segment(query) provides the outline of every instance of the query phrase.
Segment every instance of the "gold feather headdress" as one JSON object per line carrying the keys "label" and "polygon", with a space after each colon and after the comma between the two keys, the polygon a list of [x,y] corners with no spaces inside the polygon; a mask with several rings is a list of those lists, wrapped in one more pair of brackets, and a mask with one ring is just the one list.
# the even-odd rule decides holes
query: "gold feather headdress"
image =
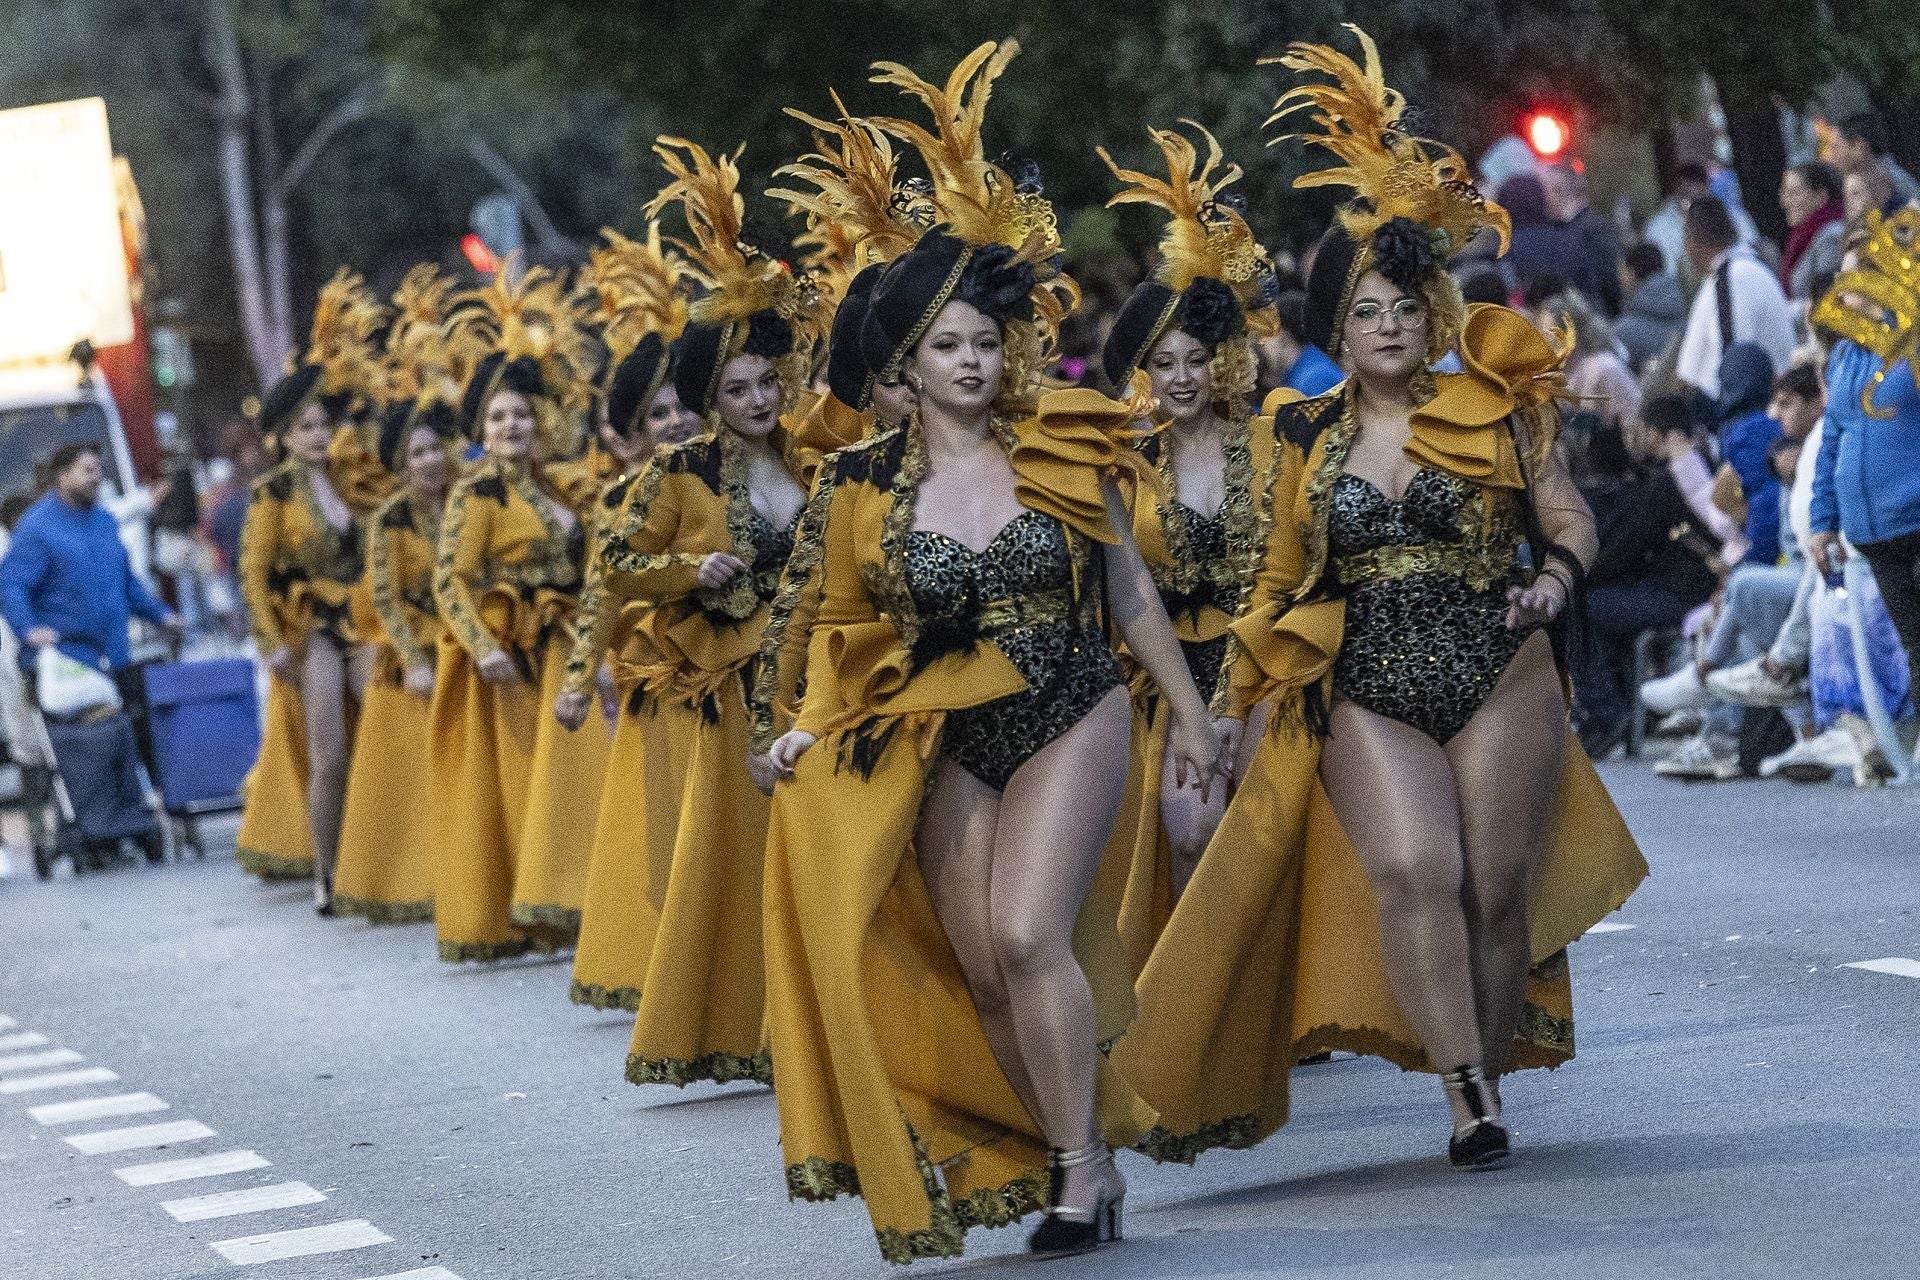
{"label": "gold feather headdress", "polygon": [[890,137],[869,121],[850,115],[836,91],[831,98],[840,114],[839,122],[826,121],[791,107],[785,112],[813,129],[816,150],[775,171],[776,178],[792,178],[813,189],[769,188],[767,196],[783,201],[806,217],[809,228],[795,243],[809,250],[801,265],[836,300],[844,296],[850,278],[874,262],[889,262],[908,250],[935,218],[930,199],[898,182],[898,162]]}
{"label": "gold feather headdress", "polygon": [[870,125],[914,147],[928,168],[933,187],[931,198],[939,217],[959,239],[978,247],[998,242],[1016,250],[1016,260],[1031,263],[1036,271],[1035,306],[1051,334],[1078,299],[1077,286],[1058,271],[1057,260],[1064,247],[1053,206],[1038,191],[1024,191],[1010,174],[985,158],[982,136],[985,110],[994,84],[1021,48],[1012,38],[980,44],[955,67],[942,86],[934,85],[900,62],[874,62],[872,83],[894,86],[904,94],[922,100],[932,117],[933,129],[896,117],[869,117]]}
{"label": "gold feather headdress", "polygon": [[1394,217],[1408,218],[1435,233],[1437,255],[1443,260],[1462,249],[1483,226],[1496,230],[1504,254],[1510,237],[1510,220],[1504,208],[1485,199],[1474,187],[1468,165],[1453,147],[1407,133],[1401,122],[1407,105],[1402,94],[1385,86],[1376,44],[1364,31],[1351,23],[1343,25],[1361,42],[1365,65],[1328,46],[1296,42],[1281,56],[1261,59],[1261,65],[1278,64],[1292,71],[1323,74],[1333,82],[1300,84],[1281,96],[1266,123],[1269,127],[1305,111],[1310,113],[1304,129],[1270,139],[1269,146],[1292,137],[1332,152],[1341,164],[1296,178],[1296,189],[1347,186],[1359,198],[1341,210],[1340,219],[1350,236],[1362,244]]}
{"label": "gold feather headdress", "polygon": [[682,279],[686,265],[679,255],[664,248],[658,222],[649,220],[645,239],[638,241],[607,228],[601,233],[605,243],[591,249],[580,282],[580,306],[585,317],[600,327],[602,339],[609,351],[608,367],[610,371],[649,334],[657,334],[668,343],[679,336],[687,323],[689,308]]}
{"label": "gold feather headdress", "polygon": [[1195,131],[1207,146],[1204,163],[1195,144],[1177,131],[1149,127],[1148,133],[1167,161],[1168,177],[1162,180],[1144,172],[1121,168],[1103,146],[1095,149],[1117,179],[1128,186],[1108,201],[1108,207],[1141,203],[1163,210],[1170,218],[1158,245],[1160,258],[1154,277],[1178,295],[1199,279],[1216,279],[1231,287],[1255,334],[1271,333],[1276,322],[1270,287],[1274,270],[1270,260],[1241,213],[1220,199],[1226,188],[1240,179],[1243,172],[1237,163],[1227,162],[1217,140],[1199,123],[1184,119],[1180,122]]}
{"label": "gold feather headdress", "polygon": [[716,325],[745,320],[762,311],[774,311],[791,322],[801,319],[799,289],[791,271],[781,262],[743,240],[745,205],[739,192],[740,176],[737,161],[745,146],[715,157],[694,142],[662,135],[652,147],[672,180],[643,209],[648,218],[657,217],[669,204],[681,204],[692,239],[669,238],[687,257],[686,273],[709,291],[690,305],[688,319],[693,324]]}
{"label": "gold feather headdress", "polygon": [[420,264],[408,271],[392,298],[394,316],[386,342],[386,397],[391,402],[428,400],[457,406],[466,375],[471,372],[471,360],[461,359],[446,334],[446,318],[457,283],[433,264]]}
{"label": "gold feather headdress", "polygon": [[578,446],[592,394],[593,342],[582,330],[563,283],[551,270],[540,266],[521,270],[517,258],[509,258],[488,284],[458,293],[448,314],[447,331],[450,346],[475,369],[462,400],[473,428],[510,367],[525,359],[539,368],[541,393],[533,398],[545,458],[569,456]]}
{"label": "gold feather headdress", "polygon": [[376,336],[386,319],[385,309],[371,293],[360,275],[342,266],[319,292],[304,362],[320,369],[316,392],[323,397],[359,396],[369,404],[381,396],[384,377]]}
{"label": "gold feather headdress", "polygon": [[1829,329],[1881,358],[1882,367],[1861,394],[1862,409],[1872,418],[1885,419],[1894,411],[1875,408],[1874,397],[1886,376],[1886,367],[1905,359],[1920,379],[1920,211],[1905,207],[1890,216],[1869,209],[1864,223],[1868,238],[1858,251],[1858,266],[1840,273],[1811,314],[1810,323]]}

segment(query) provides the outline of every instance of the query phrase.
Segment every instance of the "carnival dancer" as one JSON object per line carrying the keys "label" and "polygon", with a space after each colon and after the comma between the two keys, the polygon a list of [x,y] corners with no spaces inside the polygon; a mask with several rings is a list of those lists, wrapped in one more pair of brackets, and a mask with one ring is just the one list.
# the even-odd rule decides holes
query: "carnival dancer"
{"label": "carnival dancer", "polygon": [[810,338],[799,283],[781,263],[742,242],[743,206],[734,159],[672,137],[654,146],[672,180],[648,206],[649,217],[678,202],[693,234],[680,245],[706,293],[690,307],[688,327],[673,346],[673,378],[681,403],[707,419],[709,435],[657,454],[637,479],[622,516],[601,547],[605,572],[653,607],[640,640],[656,656],[637,686],[691,719],[683,795],[652,954],[643,983],[626,1075],[634,1083],[767,1080],[759,901],[768,803],[749,771],[747,694],[768,611],[805,497],[780,419],[804,384]]}
{"label": "carnival dancer", "polygon": [[[1134,535],[1177,632],[1191,677],[1207,698],[1215,692],[1228,629],[1258,559],[1267,514],[1265,481],[1273,453],[1270,422],[1249,419],[1257,372],[1254,338],[1273,331],[1277,295],[1272,266],[1226,190],[1241,174],[1202,127],[1191,125],[1207,147],[1204,160],[1193,142],[1173,130],[1148,129],[1169,166],[1166,180],[1119,167],[1103,148],[1099,155],[1126,187],[1108,206],[1144,202],[1166,212],[1156,271],[1123,303],[1103,350],[1103,370],[1114,387],[1128,386],[1143,368],[1150,382],[1158,431],[1139,445],[1162,479],[1158,494],[1134,508]],[[1113,838],[1130,873],[1119,926],[1138,972],[1228,804],[1229,787],[1176,781],[1167,701],[1137,664],[1129,664],[1134,697],[1133,758],[1127,797]]]}
{"label": "carnival dancer", "polygon": [[435,918],[442,960],[491,960],[564,943],[567,933],[510,919],[543,706],[542,682],[565,658],[565,627],[580,580],[586,531],[554,468],[538,456],[546,441],[562,438],[582,407],[584,355],[564,290],[544,268],[514,269],[456,301],[450,324],[452,342],[483,350],[463,394],[463,423],[484,447],[484,458],[453,483],[442,523],[434,572],[434,597],[443,621],[431,709],[432,819],[438,850],[435,880]]}
{"label": "carnival dancer", "polygon": [[432,595],[432,576],[440,524],[460,442],[459,402],[463,382],[443,330],[454,282],[430,264],[410,270],[393,297],[395,318],[387,340],[389,401],[382,417],[379,450],[382,467],[404,484],[366,523],[364,582],[378,626],[373,673],[360,709],[345,803],[334,902],[337,911],[381,924],[420,921],[432,918],[436,848],[432,824],[429,715],[441,626]]}
{"label": "carnival dancer", "polygon": [[[1644,861],[1570,729],[1548,629],[1569,605],[1594,548],[1593,524],[1555,443],[1557,374],[1564,356],[1521,315],[1497,306],[1464,307],[1444,262],[1483,226],[1505,233],[1505,213],[1477,196],[1457,152],[1405,132],[1402,97],[1385,87],[1373,43],[1357,30],[1365,65],[1323,46],[1293,45],[1281,65],[1331,78],[1283,96],[1274,118],[1309,112],[1307,138],[1343,163],[1298,180],[1300,186],[1348,185],[1357,195],[1321,243],[1308,283],[1309,336],[1347,369],[1343,388],[1277,410],[1270,533],[1248,606],[1235,623],[1219,703],[1234,717],[1271,702],[1271,725],[1139,982],[1141,1015],[1113,1060],[1162,1115],[1147,1153],[1186,1161],[1210,1146],[1251,1146],[1286,1120],[1288,1071],[1305,1055],[1342,1048],[1441,1074],[1454,1118],[1448,1156],[1456,1166],[1482,1168],[1508,1155],[1499,1084],[1508,1069],[1561,1063],[1574,1052],[1566,946],[1624,900],[1646,873]],[[1455,348],[1465,372],[1430,375],[1428,365]]]}
{"label": "carnival dancer", "polygon": [[605,541],[622,523],[640,473],[655,452],[694,437],[700,419],[683,408],[669,376],[669,345],[684,329],[687,310],[679,258],[663,249],[657,223],[650,223],[644,243],[604,230],[605,244],[590,252],[586,281],[591,310],[608,348],[600,440],[624,471],[603,494],[563,688],[553,711],[562,725],[574,730],[586,722],[594,696],[609,690],[614,729],[593,841],[584,909],[569,994],[574,1003],[635,1011],[652,951],[681,807],[692,716],[640,688],[640,676],[656,658],[643,639],[653,605],[633,596],[628,579],[605,572]]}
{"label": "carnival dancer", "polygon": [[243,528],[237,573],[258,652],[271,675],[263,748],[248,781],[236,856],[242,867],[264,878],[313,878],[316,911],[331,915],[332,886],[349,765],[353,711],[370,673],[372,656],[355,627],[350,599],[363,573],[360,534],[354,515],[329,472],[328,453],[335,417],[350,397],[379,384],[372,336],[383,321],[382,310],[351,273],[341,272],[320,293],[305,360],[270,389],[261,411],[262,430],[285,459],[255,483]]}
{"label": "carnival dancer", "polygon": [[905,377],[919,405],[906,424],[829,457],[820,469],[766,645],[756,738],[782,773],[767,847],[766,924],[769,1021],[789,1194],[812,1200],[864,1194],[882,1254],[895,1262],[961,1253],[965,1230],[1049,1210],[1030,1246],[1038,1253],[1074,1252],[1119,1237],[1122,1183],[1107,1144],[1131,1142],[1151,1117],[1096,1049],[1130,1013],[1127,966],[1109,904],[1082,910],[1126,780],[1127,695],[1104,629],[1103,605],[1172,703],[1174,753],[1201,774],[1216,768],[1219,745],[1128,527],[1123,490],[1146,468],[1127,440],[1141,409],[1083,390],[1038,397],[1041,368],[1073,286],[1057,274],[1058,232],[1045,199],[984,159],[979,130],[988,91],[1018,47],[1010,41],[978,47],[940,87],[884,62],[875,78],[925,100],[935,131],[895,119],[875,122],[922,151],[946,222],[890,267],[873,295],[866,333],[880,380]]}

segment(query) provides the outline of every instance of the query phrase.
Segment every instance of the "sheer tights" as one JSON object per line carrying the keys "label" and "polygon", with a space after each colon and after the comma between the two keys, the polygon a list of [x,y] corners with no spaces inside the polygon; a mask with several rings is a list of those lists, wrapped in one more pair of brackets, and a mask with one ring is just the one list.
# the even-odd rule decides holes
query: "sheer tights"
{"label": "sheer tights", "polygon": [[[947,760],[937,762],[916,840],[919,862],[937,916],[957,956],[987,1038],[1014,1091],[1052,1146],[1075,1150],[1095,1140],[1094,1083],[1098,1049],[1093,997],[1072,948],[1076,921],[1120,806],[1127,770],[1129,710],[1125,689],[1116,688],[1079,722],[1020,766],[999,794]],[[1072,1170],[1064,1200],[1079,1204],[1078,1187]],[[1105,1176],[1100,1165],[1087,1176]]]}
{"label": "sheer tights", "polygon": [[317,903],[324,905],[331,895],[348,776],[353,714],[372,675],[373,649],[364,646],[345,653],[322,635],[309,638],[301,663],[299,686],[306,730],[309,771],[308,810],[313,842]]}
{"label": "sheer tights", "polygon": [[[1337,698],[1319,770],[1336,815],[1367,871],[1378,902],[1385,964],[1394,995],[1437,1069],[1481,1064],[1491,1079],[1504,1072],[1521,1019],[1530,960],[1527,907],[1564,753],[1567,709],[1545,634],[1536,634],[1523,646],[1466,727],[1443,747],[1419,730]],[[1456,1121],[1471,1118],[1456,1098]]]}

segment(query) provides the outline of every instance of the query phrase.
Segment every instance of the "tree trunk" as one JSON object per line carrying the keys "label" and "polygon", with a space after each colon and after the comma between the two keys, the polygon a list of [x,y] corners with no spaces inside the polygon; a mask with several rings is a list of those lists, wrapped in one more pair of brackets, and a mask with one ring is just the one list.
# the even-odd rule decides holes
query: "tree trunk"
{"label": "tree trunk", "polygon": [[283,351],[292,351],[295,344],[288,223],[289,213],[283,180],[283,164],[272,112],[272,85],[269,72],[259,59],[254,59],[254,127],[258,165],[258,189],[263,238],[263,270],[273,341]]}
{"label": "tree trunk", "polygon": [[216,148],[228,242],[243,338],[262,391],[281,376],[288,347],[275,333],[269,306],[255,201],[256,194],[249,124],[253,105],[230,0],[206,0],[207,20],[206,58],[218,88],[215,109],[217,132]]}
{"label": "tree trunk", "polygon": [[1726,108],[1727,130],[1733,153],[1733,166],[1739,179],[1744,203],[1762,235],[1779,245],[1785,242],[1787,227],[1777,196],[1786,160],[1785,144],[1777,108],[1769,102],[1736,108],[1730,105]]}

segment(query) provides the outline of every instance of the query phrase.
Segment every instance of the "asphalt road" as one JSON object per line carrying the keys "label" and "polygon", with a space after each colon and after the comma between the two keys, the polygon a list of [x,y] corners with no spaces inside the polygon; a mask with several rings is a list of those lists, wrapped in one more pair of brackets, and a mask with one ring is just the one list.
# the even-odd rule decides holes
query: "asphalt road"
{"label": "asphalt road", "polygon": [[[377,928],[315,918],[300,888],[260,886],[217,849],[206,861],[40,884],[19,872],[0,880],[0,1276],[22,1280],[165,1280],[219,1276],[309,1280],[887,1276],[857,1202],[817,1208],[785,1201],[770,1092],[754,1088],[637,1089],[620,1080],[628,1021],[568,1004],[566,962],[456,969],[434,960],[430,927]],[[915,1266],[918,1274],[1255,1277],[1914,1277],[1920,1260],[1920,976],[1920,793],[1746,782],[1688,788],[1623,764],[1606,771],[1656,871],[1618,918],[1574,948],[1580,1056],[1561,1071],[1517,1076],[1504,1089],[1521,1157],[1506,1171],[1468,1178],[1444,1166],[1445,1111],[1432,1080],[1351,1059],[1301,1071],[1293,1124],[1256,1152],[1209,1155],[1192,1171],[1129,1158],[1128,1242],[1090,1258],[1035,1265],[1018,1258],[1021,1230],[974,1234],[968,1260]],[[115,1170],[213,1155],[256,1167],[158,1185],[130,1186]],[[300,1245],[332,1250],[277,1262],[246,1259]],[[1907,956],[1906,974],[1846,966]]]}

